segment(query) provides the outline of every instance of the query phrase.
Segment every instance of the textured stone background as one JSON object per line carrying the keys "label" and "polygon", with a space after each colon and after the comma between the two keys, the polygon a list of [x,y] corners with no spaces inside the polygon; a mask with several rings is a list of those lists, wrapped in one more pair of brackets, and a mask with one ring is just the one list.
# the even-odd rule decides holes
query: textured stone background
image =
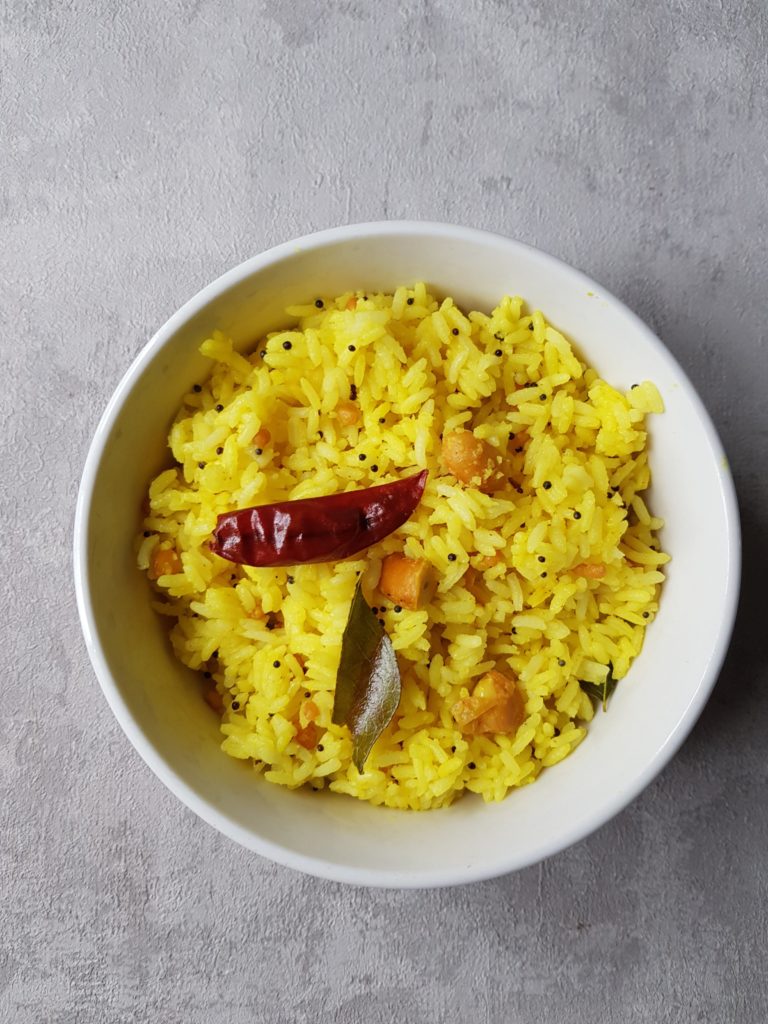
{"label": "textured stone background", "polygon": [[[2,406],[4,695],[0,707],[0,1020],[27,1022],[341,1022],[764,1022],[768,1017],[766,973],[768,866],[766,627],[756,588],[766,562],[766,296],[768,257],[768,17],[763,1],[593,0],[411,0],[401,3],[326,2],[6,0],[0,7],[0,322],[7,385]],[[407,217],[444,219],[494,229],[540,246],[583,268],[628,302],[657,330],[693,377],[722,432],[740,490],[746,539],[746,584],[733,650],[707,711],[679,756],[633,806],[587,841],[534,869],[460,890],[406,893],[356,890],[299,876],[246,853],[198,821],[155,780],[123,737],[98,691],[78,628],[69,568],[73,507],[85,450],[103,406],[130,361],[164,319],[201,286],[254,252],[311,229],[357,220]]]}

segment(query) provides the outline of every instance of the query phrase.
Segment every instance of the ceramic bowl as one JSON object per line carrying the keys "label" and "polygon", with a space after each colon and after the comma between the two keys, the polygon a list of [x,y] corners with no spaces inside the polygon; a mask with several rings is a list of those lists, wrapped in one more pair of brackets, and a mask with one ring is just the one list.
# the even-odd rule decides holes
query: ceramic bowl
{"label": "ceramic bowl", "polygon": [[[82,626],[96,675],[119,723],[144,760],[172,792],[203,819],[249,849],[295,869],[348,883],[403,887],[451,885],[498,875],[544,859],[591,833],[627,805],[667,763],[691,729],[711,691],[727,647],[735,613],[740,571],[740,540],[734,488],[722,447],[703,405],[679,365],[644,323],[598,284],[556,258],[518,242],[467,228],[417,222],[386,222],[331,229],[278,246],[241,264],[201,291],[169,319],[138,356],[116,390],[97,429],[84,470],[76,514],[75,579]],[[672,555],[657,617],[648,630],[644,649],[615,693],[607,714],[598,713],[583,744],[567,759],[497,805],[468,796],[445,810],[418,813],[376,808],[344,796],[284,789],[270,784],[221,752],[218,722],[200,697],[199,681],[172,657],[165,624],[151,609],[146,579],[135,567],[134,540],[148,480],[167,464],[166,433],[183,396],[209,369],[197,346],[216,326],[229,334],[240,349],[250,346],[263,332],[286,324],[285,306],[352,289],[388,290],[419,279],[465,306],[490,311],[504,293],[519,294],[567,335],[602,376],[622,389],[643,378],[656,382],[666,403],[666,414],[652,418],[652,511],[666,520],[662,544]]]}

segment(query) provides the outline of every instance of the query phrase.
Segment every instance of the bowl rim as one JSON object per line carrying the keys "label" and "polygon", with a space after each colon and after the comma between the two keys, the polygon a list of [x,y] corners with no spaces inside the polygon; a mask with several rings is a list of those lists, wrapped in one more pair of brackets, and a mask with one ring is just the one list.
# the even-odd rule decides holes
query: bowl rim
{"label": "bowl rim", "polygon": [[429,888],[456,885],[494,878],[531,865],[560,852],[594,832],[629,805],[667,765],[689,735],[710,696],[727,653],[737,611],[741,571],[741,534],[736,491],[730,471],[718,473],[727,529],[727,583],[722,598],[723,612],[705,673],[685,711],[643,771],[609,801],[562,834],[556,842],[491,864],[470,868],[435,868],[427,872],[388,871],[347,866],[286,848],[235,823],[195,791],[176,772],[158,749],[147,739],[122,696],[99,640],[88,576],[87,542],[95,483],[109,437],[122,406],[146,367],[176,331],[220,294],[255,273],[300,251],[319,249],[336,242],[386,236],[422,236],[505,246],[524,252],[527,259],[566,270],[583,289],[596,292],[616,306],[670,366],[695,409],[712,450],[725,469],[727,462],[722,443],[700,396],[673,355],[642,319],[600,284],[565,261],[531,245],[493,232],[446,223],[418,220],[370,221],[324,229],[274,246],[228,270],[196,293],[166,320],[139,352],[118,384],[97,424],[85,461],[75,508],[73,555],[74,582],[79,616],[89,658],[103,693],[122,730],[149,768],[177,798],[207,823],[241,845],[284,866],[328,880],[350,884],[391,888]]}

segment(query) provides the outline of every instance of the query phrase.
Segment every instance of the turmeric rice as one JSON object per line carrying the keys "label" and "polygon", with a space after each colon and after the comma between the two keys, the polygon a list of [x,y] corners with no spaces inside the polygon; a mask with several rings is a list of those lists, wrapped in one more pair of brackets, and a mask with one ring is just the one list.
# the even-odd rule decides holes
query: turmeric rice
{"label": "turmeric rice", "polygon": [[[448,805],[467,791],[494,802],[562,760],[584,739],[596,708],[587,689],[625,677],[656,614],[666,555],[657,541],[662,521],[651,513],[643,496],[650,482],[646,417],[664,410],[661,396],[650,381],[620,391],[598,377],[540,311],[527,311],[521,298],[504,297],[492,314],[462,311],[451,298],[439,299],[419,283],[388,294],[349,292],[287,309],[287,327],[255,342],[250,353],[239,353],[220,331],[202,340],[201,350],[211,361],[211,375],[185,395],[168,439],[173,465],[153,479],[137,545],[138,564],[152,582],[154,607],[171,621],[170,638],[176,656],[199,676],[201,695],[220,718],[224,753],[249,763],[272,784],[330,790],[394,808],[426,809]],[[399,479],[428,468],[427,488],[414,514],[387,538],[346,561],[266,569],[236,565],[211,552],[209,544],[219,513],[270,502],[327,495]],[[342,632],[358,579],[394,646],[403,684],[399,707],[359,773],[353,764],[349,729],[331,722]],[[486,729],[468,725],[467,710],[479,694],[510,694],[507,714],[485,712]],[[410,577],[407,601],[392,590],[404,571]],[[433,585],[425,587],[406,560],[428,571]]]}

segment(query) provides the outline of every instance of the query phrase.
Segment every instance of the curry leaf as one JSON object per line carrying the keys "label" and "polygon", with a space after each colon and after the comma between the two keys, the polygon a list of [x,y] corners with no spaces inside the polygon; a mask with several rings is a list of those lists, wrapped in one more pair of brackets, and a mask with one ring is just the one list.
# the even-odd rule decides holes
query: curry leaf
{"label": "curry leaf", "polygon": [[581,689],[597,702],[602,704],[603,711],[606,711],[609,698],[613,694],[618,682],[613,676],[613,666],[610,662],[607,667],[608,671],[605,680],[601,683],[594,683],[587,681],[580,681]]}
{"label": "curry leaf", "polygon": [[353,737],[353,760],[359,772],[363,771],[364,765],[375,742],[391,720],[399,704],[401,693],[401,680],[393,646],[383,627],[363,597],[360,582],[358,581],[342,640],[340,662],[337,677],[332,719],[335,724],[347,724]]}

